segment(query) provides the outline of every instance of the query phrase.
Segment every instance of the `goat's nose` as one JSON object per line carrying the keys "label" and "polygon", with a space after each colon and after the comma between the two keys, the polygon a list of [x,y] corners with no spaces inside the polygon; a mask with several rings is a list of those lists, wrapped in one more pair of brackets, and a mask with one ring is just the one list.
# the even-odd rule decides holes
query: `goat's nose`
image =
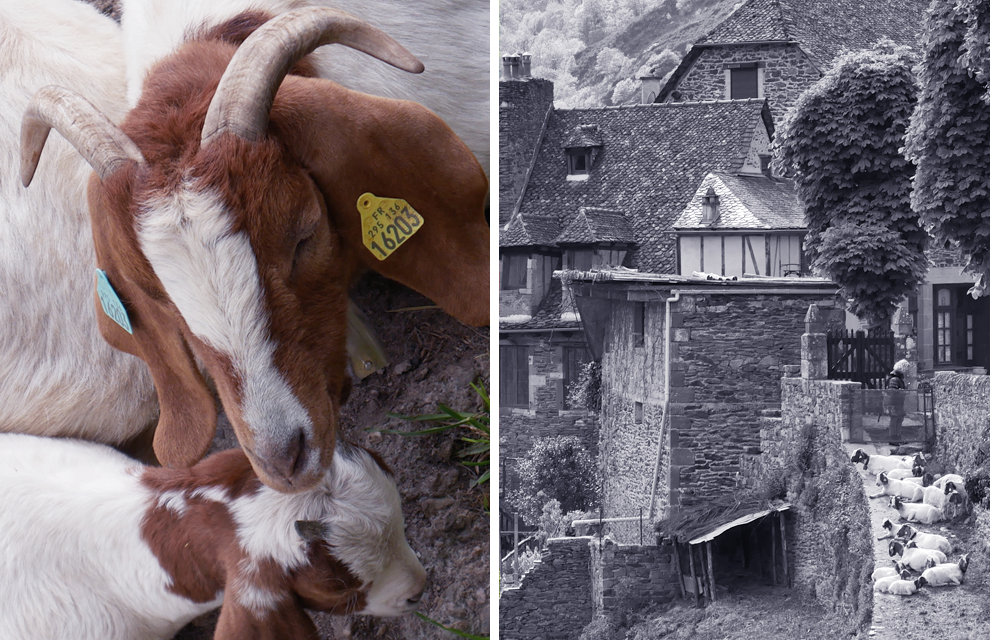
{"label": "goat's nose", "polygon": [[420,589],[417,593],[407,599],[407,604],[414,607],[420,602],[424,594],[425,589]]}
{"label": "goat's nose", "polygon": [[274,446],[259,449],[258,453],[266,458],[267,466],[276,474],[287,480],[291,480],[305,465],[307,456],[305,433],[300,429],[294,437],[287,439],[282,446]]}

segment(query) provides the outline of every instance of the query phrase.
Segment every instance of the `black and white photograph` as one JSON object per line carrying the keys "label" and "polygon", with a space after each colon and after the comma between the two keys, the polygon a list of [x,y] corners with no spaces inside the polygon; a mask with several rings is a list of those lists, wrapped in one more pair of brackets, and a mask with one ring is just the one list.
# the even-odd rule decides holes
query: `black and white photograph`
{"label": "black and white photograph", "polygon": [[502,640],[984,639],[990,636],[990,27],[990,3],[974,0],[504,0],[498,3],[498,332],[498,634]]}

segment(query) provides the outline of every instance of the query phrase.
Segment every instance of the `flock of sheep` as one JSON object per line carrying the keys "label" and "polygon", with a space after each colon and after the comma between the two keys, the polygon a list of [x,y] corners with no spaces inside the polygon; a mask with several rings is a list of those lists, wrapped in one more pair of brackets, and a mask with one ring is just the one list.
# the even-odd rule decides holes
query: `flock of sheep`
{"label": "flock of sheep", "polygon": [[[472,325],[488,324],[487,125],[487,45],[487,3],[334,1],[359,12],[376,11],[435,68],[464,67],[466,74],[408,80],[425,69],[420,60],[383,30],[317,0],[123,0],[122,26],[75,0],[0,2],[0,503],[0,639],[166,639],[203,612],[221,608],[214,638],[313,638],[318,632],[305,610],[396,616],[415,610],[427,586],[427,574],[405,539],[402,506],[393,475],[378,455],[338,438],[340,409],[351,388],[347,370],[348,288],[368,268],[425,294],[455,318]],[[218,398],[241,446],[205,458],[217,426]],[[113,449],[150,435],[158,466],[141,463]],[[351,89],[328,79],[352,75]],[[480,55],[454,55],[456,48],[476,49]]]}
{"label": "flock of sheep", "polygon": [[879,492],[868,497],[873,498],[889,496],[890,506],[898,512],[898,519],[907,523],[897,525],[887,518],[881,526],[887,531],[878,540],[889,538],[888,551],[895,566],[877,568],[873,573],[874,591],[899,595],[913,595],[924,586],[945,586],[962,584],[968,565],[968,556],[964,553],[954,562],[947,561],[953,550],[953,544],[945,536],[922,531],[908,523],[912,522],[925,525],[953,519],[958,509],[968,509],[969,502],[964,485],[964,478],[956,474],[946,474],[936,478],[925,470],[926,460],[921,452],[912,456],[888,456],[867,454],[863,449],[857,449],[851,457],[852,463],[862,463],[864,471],[875,475]]}

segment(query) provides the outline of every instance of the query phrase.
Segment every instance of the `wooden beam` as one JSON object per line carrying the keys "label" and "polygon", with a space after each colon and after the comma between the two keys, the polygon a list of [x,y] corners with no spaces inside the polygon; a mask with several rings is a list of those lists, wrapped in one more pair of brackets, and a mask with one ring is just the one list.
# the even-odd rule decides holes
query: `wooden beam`
{"label": "wooden beam", "polygon": [[678,577],[678,582],[682,595],[682,599],[686,599],[686,595],[683,575],[679,560],[679,546],[675,537],[673,544],[674,567]]}
{"label": "wooden beam", "polygon": [[786,530],[785,517],[784,512],[779,512],[781,540],[783,561],[783,565],[786,587],[791,588],[791,582],[788,565],[787,556]]}
{"label": "wooden beam", "polygon": [[707,562],[710,597],[710,602],[715,602],[716,598],[715,591],[715,585],[713,569],[712,546],[712,541],[705,542],[707,549]]}
{"label": "wooden beam", "polygon": [[695,605],[697,607],[699,606],[698,583],[696,575],[693,550],[694,546],[689,544],[688,546],[692,585],[692,592],[694,593]]}

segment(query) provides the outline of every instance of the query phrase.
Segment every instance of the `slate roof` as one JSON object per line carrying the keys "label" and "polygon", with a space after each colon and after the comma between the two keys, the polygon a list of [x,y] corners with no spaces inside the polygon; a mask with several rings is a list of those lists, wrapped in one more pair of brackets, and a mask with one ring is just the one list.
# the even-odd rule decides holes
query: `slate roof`
{"label": "slate roof", "polygon": [[564,148],[585,147],[599,147],[603,145],[602,135],[600,130],[597,125],[591,124],[592,125],[579,124],[568,134],[563,144]]}
{"label": "slate roof", "polygon": [[551,218],[536,215],[524,217],[517,216],[499,230],[499,247],[527,247],[548,246],[553,244],[554,240],[559,233],[559,226],[555,218]]}
{"label": "slate roof", "polygon": [[[699,183],[710,171],[736,172],[743,166],[756,126],[766,126],[773,137],[769,111],[762,99],[689,103],[654,104],[595,109],[555,110],[552,114],[520,210],[523,227],[529,229],[536,215],[556,225],[555,239],[568,228],[583,207],[623,211],[632,237],[639,246],[626,261],[630,266],[654,273],[674,273],[676,268],[673,239],[666,233],[691,199]],[[597,124],[604,143],[586,180],[568,182],[564,140],[580,124]],[[512,220],[500,234],[501,246],[525,246]],[[530,228],[527,241],[533,241],[537,235]]]}
{"label": "slate roof", "polygon": [[[722,173],[710,173],[705,178],[678,219],[672,226],[676,229],[751,229],[755,230],[798,229],[806,228],[803,209],[790,181],[768,178],[764,176],[741,176]],[[719,197],[719,216],[714,225],[702,224],[702,197],[708,190],[710,186]]]}
{"label": "slate roof", "polygon": [[807,55],[822,74],[837,56],[844,52],[867,49],[884,37],[889,38],[899,45],[917,45],[929,0],[748,0],[705,36],[698,40],[682,60],[656,98],[660,103],[667,98],[706,47],[757,42],[796,43]]}
{"label": "slate roof", "polygon": [[546,329],[577,330],[582,328],[581,322],[575,320],[561,321],[561,308],[563,300],[562,285],[559,279],[554,278],[546,295],[540,306],[530,320],[522,322],[500,323],[500,330],[539,330]]}
{"label": "slate roof", "polygon": [[632,243],[637,239],[623,212],[614,210],[586,207],[581,207],[578,214],[564,229],[553,243],[560,245],[565,244]]}

